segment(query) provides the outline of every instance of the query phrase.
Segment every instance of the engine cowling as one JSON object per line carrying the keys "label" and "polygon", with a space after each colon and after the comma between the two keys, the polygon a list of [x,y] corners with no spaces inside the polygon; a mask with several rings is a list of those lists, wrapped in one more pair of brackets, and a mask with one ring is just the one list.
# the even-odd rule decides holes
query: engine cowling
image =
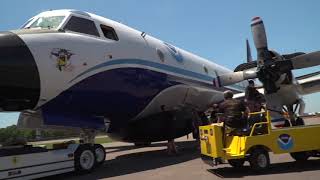
{"label": "engine cowling", "polygon": [[112,132],[109,132],[108,136],[114,139],[127,142],[154,142],[168,140],[173,138],[177,138],[189,134],[193,128],[192,121],[193,114],[189,111],[167,111],[148,116],[143,118],[132,121],[128,124],[128,126],[122,129],[113,129],[111,122],[111,126]]}
{"label": "engine cowling", "polygon": [[234,70],[234,72],[242,71],[250,69],[257,67],[257,61],[252,61],[250,62],[244,63],[237,66]]}

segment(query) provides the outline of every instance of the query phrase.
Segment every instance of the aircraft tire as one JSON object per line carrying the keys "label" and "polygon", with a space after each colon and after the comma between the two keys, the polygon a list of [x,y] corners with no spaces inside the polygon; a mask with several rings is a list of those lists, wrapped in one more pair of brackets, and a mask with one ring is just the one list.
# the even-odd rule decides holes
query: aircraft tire
{"label": "aircraft tire", "polygon": [[106,156],[105,148],[101,145],[99,144],[95,144],[94,146],[94,150],[96,158],[96,165],[97,167],[102,165],[104,163]]}
{"label": "aircraft tire", "polygon": [[75,168],[76,172],[81,173],[87,173],[92,172],[96,165],[96,158],[95,153],[92,146],[87,144],[82,144],[84,145],[79,145],[78,149],[75,151],[74,156]]}

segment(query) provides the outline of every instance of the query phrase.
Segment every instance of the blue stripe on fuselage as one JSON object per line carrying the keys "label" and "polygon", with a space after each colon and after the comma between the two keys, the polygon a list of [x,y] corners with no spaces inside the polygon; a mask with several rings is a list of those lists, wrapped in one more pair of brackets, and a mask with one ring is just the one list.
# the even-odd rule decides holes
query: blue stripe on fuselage
{"label": "blue stripe on fuselage", "polygon": [[98,69],[113,65],[128,64],[137,64],[151,67],[159,69],[164,70],[175,73],[194,78],[200,79],[206,81],[210,81],[210,83],[213,79],[213,77],[202,74],[195,72],[171,66],[164,64],[157,63],[150,61],[138,59],[118,59],[120,60],[115,60],[106,62],[95,66],[90,68],[87,70],[81,73],[71,80],[70,82],[72,82],[82,76]]}
{"label": "blue stripe on fuselage", "polygon": [[[138,59],[117,59],[119,60],[114,60],[102,63],[90,68],[83,72],[77,75],[76,77],[69,81],[69,83],[70,83],[87,74],[93,71],[110,66],[114,65],[129,64],[135,64],[147,66],[167,71],[185,76],[186,76],[204,81],[206,81],[212,85],[213,77],[203,74],[176,67],[158,63],[146,60]],[[229,86],[236,89],[236,90],[243,91],[245,87],[235,84]]]}

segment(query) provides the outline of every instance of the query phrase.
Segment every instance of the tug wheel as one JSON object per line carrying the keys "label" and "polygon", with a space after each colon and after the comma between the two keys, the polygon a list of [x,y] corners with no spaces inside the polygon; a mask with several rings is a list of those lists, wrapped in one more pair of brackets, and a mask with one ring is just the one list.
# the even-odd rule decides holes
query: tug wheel
{"label": "tug wheel", "polygon": [[290,153],[291,157],[295,160],[299,162],[307,161],[310,156],[309,152],[305,151],[301,151],[303,152],[296,152]]}
{"label": "tug wheel", "polygon": [[252,169],[256,171],[260,171],[264,170],[268,168],[270,164],[270,160],[269,155],[267,151],[263,149],[257,149],[253,150],[249,157],[249,162]]}
{"label": "tug wheel", "polygon": [[243,167],[243,165],[245,161],[244,159],[232,159],[228,160],[228,162],[231,166],[235,168],[239,168]]}
{"label": "tug wheel", "polygon": [[77,172],[82,173],[88,173],[92,171],[95,167],[96,163],[96,157],[93,149],[92,146],[88,145],[84,144],[86,145],[80,145],[74,154],[75,162],[75,168]]}
{"label": "tug wheel", "polygon": [[106,156],[105,148],[101,145],[99,144],[95,144],[94,146],[94,150],[96,158],[96,165],[99,166],[103,164],[105,160]]}

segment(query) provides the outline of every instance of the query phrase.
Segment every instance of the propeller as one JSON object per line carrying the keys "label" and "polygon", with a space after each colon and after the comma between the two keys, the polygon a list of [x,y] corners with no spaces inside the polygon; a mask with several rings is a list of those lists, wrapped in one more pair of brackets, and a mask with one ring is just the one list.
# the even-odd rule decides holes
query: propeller
{"label": "propeller", "polygon": [[[237,83],[245,80],[257,78],[261,81],[266,92],[267,93],[272,93],[276,92],[279,88],[276,83],[284,73],[291,73],[291,70],[306,68],[314,66],[320,65],[320,51],[312,52],[307,54],[299,52],[285,55],[281,55],[275,52],[268,49],[268,44],[267,39],[266,32],[263,21],[260,17],[254,17],[251,22],[251,27],[254,43],[257,53],[257,67],[258,68],[235,72],[228,74],[221,75],[216,77],[213,82],[218,81],[220,82],[213,85],[220,86],[225,86]],[[249,44],[247,39],[246,46],[247,44],[247,63],[252,62],[251,53]]]}

